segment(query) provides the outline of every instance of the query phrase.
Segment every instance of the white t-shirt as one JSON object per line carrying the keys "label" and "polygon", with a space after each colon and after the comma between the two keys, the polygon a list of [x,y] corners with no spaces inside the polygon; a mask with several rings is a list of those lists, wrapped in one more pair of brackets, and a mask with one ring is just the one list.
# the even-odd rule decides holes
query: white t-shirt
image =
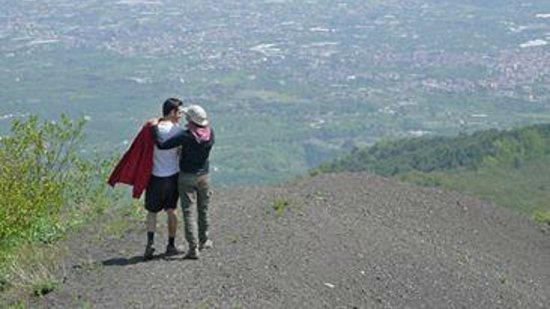
{"label": "white t-shirt", "polygon": [[[159,177],[166,177],[171,176],[179,172],[179,146],[171,149],[163,150],[159,149],[155,146],[153,157],[153,164],[152,175]],[[158,132],[160,141],[165,141],[173,136],[181,130],[178,124],[174,124],[173,122],[169,121],[162,121],[158,123]]]}

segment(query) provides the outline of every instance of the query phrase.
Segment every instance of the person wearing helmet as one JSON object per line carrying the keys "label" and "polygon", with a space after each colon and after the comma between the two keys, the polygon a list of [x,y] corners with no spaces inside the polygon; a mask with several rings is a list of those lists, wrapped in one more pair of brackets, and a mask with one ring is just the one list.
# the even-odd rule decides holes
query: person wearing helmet
{"label": "person wearing helmet", "polygon": [[[187,121],[187,126],[185,130],[181,130],[170,138],[165,140],[159,139],[159,132],[157,124],[153,126],[153,134],[155,138],[156,144],[159,149],[169,149],[181,146],[181,154],[179,163],[180,171],[178,181],[178,188],[184,220],[185,236],[189,246],[186,258],[193,259],[198,259],[200,250],[211,248],[213,244],[208,237],[208,210],[211,194],[209,179],[209,156],[214,143],[214,132],[210,125],[206,111],[200,105],[191,105],[182,109]],[[197,218],[194,217],[197,212]]]}

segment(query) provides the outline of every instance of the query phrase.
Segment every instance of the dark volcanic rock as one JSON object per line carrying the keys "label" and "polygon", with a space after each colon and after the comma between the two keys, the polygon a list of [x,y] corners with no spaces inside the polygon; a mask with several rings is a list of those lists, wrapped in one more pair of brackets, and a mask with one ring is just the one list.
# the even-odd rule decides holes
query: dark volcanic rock
{"label": "dark volcanic rock", "polygon": [[[202,254],[198,261],[160,258],[145,262],[141,258],[145,237],[143,230],[134,228],[119,240],[87,242],[84,234],[69,243],[74,249],[68,264],[67,280],[58,290],[45,296],[35,305],[53,307],[72,307],[90,304],[98,308],[197,308],[297,308],[301,307],[320,308],[546,308],[550,303],[550,239],[537,224],[510,211],[452,192],[414,187],[388,179],[366,174],[333,174],[309,178],[274,188],[231,188],[217,191],[211,207],[211,234],[215,248]],[[161,226],[157,240],[157,251],[163,251],[165,243],[165,227]],[[178,236],[179,247],[185,249],[181,232]],[[93,261],[81,266],[82,261]]]}

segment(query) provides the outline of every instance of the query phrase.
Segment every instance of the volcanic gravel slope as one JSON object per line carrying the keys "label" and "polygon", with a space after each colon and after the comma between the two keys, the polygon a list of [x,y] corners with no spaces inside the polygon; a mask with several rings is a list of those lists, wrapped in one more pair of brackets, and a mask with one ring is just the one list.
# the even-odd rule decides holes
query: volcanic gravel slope
{"label": "volcanic gravel slope", "polygon": [[[145,263],[141,258],[145,237],[143,227],[134,227],[125,232],[121,239],[88,240],[89,234],[83,233],[69,242],[72,254],[67,260],[67,273],[63,284],[55,291],[36,301],[33,305],[41,307],[148,308],[447,308],[550,308],[550,235],[547,226],[535,223],[507,210],[453,192],[420,188],[372,175],[347,173],[322,175],[304,179],[278,187],[256,188],[251,187],[216,190],[211,207],[211,237],[216,248],[202,252],[200,260],[183,260],[181,256],[168,259],[160,257]],[[166,238],[163,225],[157,238],[157,252],[163,252]],[[177,242],[181,249],[185,249],[181,227]],[[275,204],[283,210],[275,211]]]}

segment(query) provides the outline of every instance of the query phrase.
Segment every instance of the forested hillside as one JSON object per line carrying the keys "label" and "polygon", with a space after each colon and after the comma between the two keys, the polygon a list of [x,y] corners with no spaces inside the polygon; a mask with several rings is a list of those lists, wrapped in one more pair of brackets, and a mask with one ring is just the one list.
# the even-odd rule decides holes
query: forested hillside
{"label": "forested hillside", "polygon": [[464,134],[454,137],[428,137],[380,142],[370,147],[352,150],[348,155],[330,162],[324,163],[311,172],[369,171],[382,175],[395,177],[421,185],[438,186],[454,189],[478,196],[521,211],[547,222],[550,209],[546,202],[549,196],[548,189],[550,181],[550,123],[502,131],[492,129],[471,134]]}

